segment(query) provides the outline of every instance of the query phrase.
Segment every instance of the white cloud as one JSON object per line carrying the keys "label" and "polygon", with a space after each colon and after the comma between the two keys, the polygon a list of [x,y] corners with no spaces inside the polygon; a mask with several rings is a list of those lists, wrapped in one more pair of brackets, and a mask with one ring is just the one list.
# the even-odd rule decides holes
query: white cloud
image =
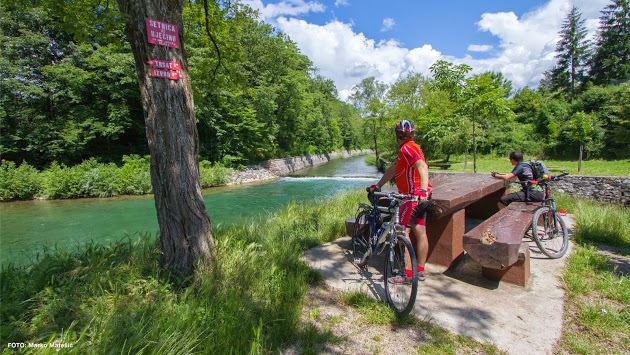
{"label": "white cloud", "polygon": [[394,19],[389,17],[383,19],[382,26],[380,30],[381,32],[385,32],[390,30],[394,27],[396,23]]}
{"label": "white cloud", "polygon": [[242,0],[242,3],[247,5],[259,11],[262,19],[272,19],[281,16],[296,16],[312,12],[322,12],[325,10],[325,6],[321,3],[316,1],[292,0],[285,0],[275,3],[270,3],[266,5],[263,4],[262,0]]}
{"label": "white cloud", "polygon": [[280,17],[277,21],[280,30],[286,33],[316,65],[320,70],[321,74],[334,80],[342,98],[347,98],[353,86],[366,77],[373,76],[382,81],[393,84],[402,74],[412,71],[428,74],[428,67],[441,57],[441,53],[428,44],[412,49],[403,48],[398,42],[391,40],[378,42],[367,37],[362,33],[355,33],[350,25],[336,20],[323,25],[312,24],[300,19]]}
{"label": "white cloud", "polygon": [[[491,70],[501,72],[514,83],[514,87],[536,86],[545,71],[553,65],[558,31],[571,6],[575,3],[582,11],[590,33],[596,33],[599,11],[607,4],[609,0],[551,0],[544,5],[520,16],[512,12],[484,13],[477,24],[480,30],[489,33],[498,38],[499,44],[495,47],[496,54],[488,58],[478,59],[470,55],[455,57],[440,52],[428,43],[415,48],[407,48],[395,40],[377,41],[354,31],[352,24],[341,22],[336,20],[323,25],[314,24],[295,18],[290,14],[273,19],[278,29],[286,33],[314,63],[319,69],[321,74],[334,80],[342,98],[347,98],[353,86],[366,77],[373,76],[387,83],[391,83],[411,71],[427,74],[429,66],[439,59],[445,59],[459,63],[466,63],[472,66],[476,72]],[[476,45],[470,45],[468,50],[481,49]],[[289,2],[295,5],[296,1]]]}
{"label": "white cloud", "polygon": [[471,65],[477,72],[489,70],[500,71],[513,81],[515,87],[536,86],[542,77],[544,71],[552,67],[555,62],[555,47],[561,25],[572,5],[578,6],[582,11],[590,34],[594,35],[597,29],[597,20],[600,10],[607,4],[609,0],[584,0],[580,1],[560,0],[550,0],[548,3],[519,17],[513,12],[484,13],[477,24],[481,30],[490,33],[499,38],[501,51],[494,57],[483,59],[477,59],[467,56],[455,60]]}
{"label": "white cloud", "polygon": [[470,44],[467,48],[468,51],[475,52],[485,52],[490,51],[493,47],[492,45],[474,44]]}
{"label": "white cloud", "polygon": [[349,1],[347,0],[335,0],[335,3],[334,3],[336,7],[344,6],[348,6],[349,5]]}

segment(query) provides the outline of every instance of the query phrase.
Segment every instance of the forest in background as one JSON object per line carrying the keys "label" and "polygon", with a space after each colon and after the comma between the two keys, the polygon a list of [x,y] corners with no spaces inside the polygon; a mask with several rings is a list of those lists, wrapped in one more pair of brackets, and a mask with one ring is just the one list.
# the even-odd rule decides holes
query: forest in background
{"label": "forest in background", "polygon": [[[313,64],[288,37],[260,20],[257,13],[248,7],[232,1],[209,1],[207,29],[203,2],[186,2],[184,16],[184,32],[199,129],[200,160],[236,167],[270,158],[328,152],[338,149],[371,147],[390,160],[396,148],[391,128],[396,120],[410,119],[417,124],[416,137],[429,159],[449,160],[453,155],[469,158],[472,150],[482,154],[503,155],[516,148],[538,158],[577,159],[581,146],[585,158],[628,159],[630,152],[630,91],[629,76],[630,30],[628,0],[614,0],[603,10],[597,39],[590,43],[578,8],[572,8],[563,25],[557,47],[557,65],[546,73],[538,88],[513,89],[512,83],[499,72],[473,73],[473,67],[439,60],[431,68],[431,76],[409,72],[390,86],[368,77],[355,87],[348,104],[339,99],[333,81],[319,76]],[[144,121],[131,52],[123,32],[123,22],[114,2],[91,0],[0,0],[0,26],[2,37],[0,64],[0,152],[2,159],[46,168],[53,162],[71,166],[93,157],[101,162],[121,164],[125,155],[147,155]]]}
{"label": "forest in background", "polygon": [[[132,54],[124,32],[124,22],[114,1],[1,0],[0,27],[2,35],[0,66],[0,153],[3,159],[19,163],[25,161],[42,169],[53,161],[71,166],[92,157],[104,162],[121,162],[124,155],[148,154],[142,109]],[[201,159],[235,166],[276,157],[324,153],[343,148],[348,149],[363,147],[360,119],[352,106],[339,100],[333,82],[318,75],[313,63],[284,35],[258,19],[258,15],[248,7],[231,1],[208,2],[208,27],[212,32],[206,32],[203,2],[190,2],[185,5],[183,30],[198,122]]]}

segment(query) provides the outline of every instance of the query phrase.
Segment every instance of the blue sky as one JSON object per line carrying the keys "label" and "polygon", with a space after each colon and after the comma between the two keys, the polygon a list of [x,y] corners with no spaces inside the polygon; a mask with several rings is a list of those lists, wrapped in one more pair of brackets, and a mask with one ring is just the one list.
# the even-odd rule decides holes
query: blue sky
{"label": "blue sky", "polygon": [[[392,1],[366,0],[348,0],[346,5],[335,6],[335,0],[319,1],[327,7],[324,12],[309,13],[301,17],[306,21],[317,24],[324,24],[334,19],[354,24],[353,28],[358,32],[362,32],[371,38],[378,40],[396,39],[406,46],[413,47],[428,43],[442,52],[457,56],[464,56],[467,52],[467,46],[472,43],[481,44],[489,44],[495,47],[499,44],[498,39],[486,32],[480,31],[476,25],[483,13],[488,12],[500,12],[513,11],[519,16],[545,3],[541,0],[521,0],[517,1],[499,0],[477,1],[471,0],[417,1],[409,0]],[[391,29],[385,31],[381,31],[384,18],[392,18],[395,23]]]}
{"label": "blue sky", "polygon": [[554,50],[560,25],[573,4],[581,9],[591,36],[596,33],[599,12],[610,0],[443,0],[439,1],[417,0],[394,0],[388,1],[366,0],[240,0],[259,11],[261,18],[289,36],[314,63],[321,74],[334,80],[342,98],[348,98],[354,85],[366,77],[373,76],[386,83],[391,83],[410,72],[417,72],[429,75],[429,66],[439,59],[472,65],[474,72],[493,71],[501,72],[513,81],[514,87],[537,86],[544,72],[554,65]]}

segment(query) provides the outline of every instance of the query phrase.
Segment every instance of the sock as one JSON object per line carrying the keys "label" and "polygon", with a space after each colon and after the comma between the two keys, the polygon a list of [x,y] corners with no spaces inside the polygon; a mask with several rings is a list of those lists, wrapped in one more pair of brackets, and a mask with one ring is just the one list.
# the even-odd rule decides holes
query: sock
{"label": "sock", "polygon": [[406,276],[410,278],[413,277],[413,274],[411,269],[406,269],[405,272]]}
{"label": "sock", "polygon": [[424,267],[419,265],[417,267],[417,271],[419,272],[424,271]]}

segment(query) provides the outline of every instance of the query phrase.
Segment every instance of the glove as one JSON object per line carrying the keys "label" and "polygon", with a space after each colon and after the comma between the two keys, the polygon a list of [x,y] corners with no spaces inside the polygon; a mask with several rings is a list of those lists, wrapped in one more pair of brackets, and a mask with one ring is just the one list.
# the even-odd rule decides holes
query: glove
{"label": "glove", "polygon": [[422,202],[418,203],[418,204],[414,209],[411,216],[412,220],[417,218],[421,218],[425,217],[427,208],[428,208],[430,204],[429,200]]}
{"label": "glove", "polygon": [[422,201],[427,201],[427,191],[425,190],[420,190],[418,197],[419,197],[419,201],[424,202]]}
{"label": "glove", "polygon": [[369,188],[369,192],[373,192],[379,190],[379,188],[377,184],[372,184]]}

